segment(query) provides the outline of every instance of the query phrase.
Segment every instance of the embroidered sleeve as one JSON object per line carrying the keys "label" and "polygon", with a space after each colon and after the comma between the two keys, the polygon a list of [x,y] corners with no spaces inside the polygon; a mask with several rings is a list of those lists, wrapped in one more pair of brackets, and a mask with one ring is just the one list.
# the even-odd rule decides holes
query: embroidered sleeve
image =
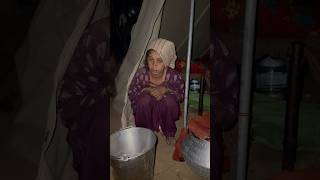
{"label": "embroidered sleeve", "polygon": [[184,100],[184,92],[185,84],[181,74],[173,70],[172,69],[170,73],[167,74],[171,77],[169,77],[168,87],[171,93],[176,95],[178,101],[181,102]]}
{"label": "embroidered sleeve", "polygon": [[139,70],[138,70],[136,74],[135,74],[129,87],[128,96],[132,104],[134,104],[135,103],[137,98],[143,93],[143,91],[147,84],[148,78],[147,79],[147,74],[145,69],[141,69]]}

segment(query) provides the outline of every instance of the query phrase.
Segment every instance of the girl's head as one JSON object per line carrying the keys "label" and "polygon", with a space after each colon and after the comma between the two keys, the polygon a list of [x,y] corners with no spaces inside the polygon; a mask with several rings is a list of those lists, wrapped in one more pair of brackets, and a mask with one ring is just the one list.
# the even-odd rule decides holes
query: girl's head
{"label": "girl's head", "polygon": [[146,54],[146,64],[151,74],[156,77],[161,77],[163,74],[166,67],[166,66],[163,60],[160,56],[160,54],[156,51],[152,49],[149,49]]}
{"label": "girl's head", "polygon": [[168,67],[174,68],[175,64],[175,61],[177,57],[176,55],[174,43],[170,41],[163,39],[159,38],[154,40],[148,45],[146,56],[146,65],[147,63],[149,69],[151,69],[149,62],[149,60],[155,59],[159,59],[158,60],[157,64],[153,64],[158,66],[156,67],[162,69],[162,65],[164,66],[163,69],[167,68]]}

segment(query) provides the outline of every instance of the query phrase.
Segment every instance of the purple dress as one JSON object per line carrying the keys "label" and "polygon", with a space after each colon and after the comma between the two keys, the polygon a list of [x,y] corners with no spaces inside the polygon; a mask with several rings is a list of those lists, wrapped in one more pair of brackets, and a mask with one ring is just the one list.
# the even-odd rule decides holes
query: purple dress
{"label": "purple dress", "polygon": [[179,103],[183,101],[184,97],[184,81],[180,73],[168,67],[167,70],[165,80],[161,85],[173,91],[165,95],[162,99],[158,101],[146,91],[143,91],[143,89],[148,87],[150,81],[148,71],[145,66],[137,71],[130,85],[128,95],[132,105],[133,113],[135,117],[135,123],[137,127],[144,127],[150,129],[154,131],[158,131],[160,126],[162,131],[166,137],[173,137],[177,130],[175,123],[175,121],[179,119],[180,108]]}

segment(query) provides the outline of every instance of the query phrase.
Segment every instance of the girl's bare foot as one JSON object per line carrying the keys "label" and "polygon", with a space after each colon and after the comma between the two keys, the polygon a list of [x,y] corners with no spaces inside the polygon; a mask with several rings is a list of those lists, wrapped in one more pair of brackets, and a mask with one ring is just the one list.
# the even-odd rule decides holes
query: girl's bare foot
{"label": "girl's bare foot", "polygon": [[173,146],[175,143],[176,142],[175,137],[166,137],[166,142],[169,146]]}

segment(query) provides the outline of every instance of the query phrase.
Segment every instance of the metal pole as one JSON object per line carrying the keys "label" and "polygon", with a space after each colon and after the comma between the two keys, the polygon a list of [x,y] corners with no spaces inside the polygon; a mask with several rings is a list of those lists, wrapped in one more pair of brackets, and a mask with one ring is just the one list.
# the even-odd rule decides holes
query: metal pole
{"label": "metal pole", "polygon": [[255,31],[256,12],[257,0],[246,0],[245,19],[244,29],[243,36],[244,34],[243,43],[243,50],[241,68],[241,76],[240,93],[239,116],[239,136],[238,143],[237,166],[237,170],[236,174],[237,180],[246,180],[247,174],[247,156],[249,121],[249,115],[251,98],[250,96],[251,90],[252,68],[252,64],[254,51]]}
{"label": "metal pole", "polygon": [[304,48],[302,43],[294,42],[292,45],[292,52],[289,69],[288,84],[288,96],[286,108],[286,112],[284,133],[283,150],[282,169],[285,170],[293,171],[296,159],[296,154],[298,131],[298,121],[299,115],[300,101],[302,96],[303,82],[303,69],[302,65],[303,51]]}
{"label": "metal pole", "polygon": [[194,12],[194,0],[191,0],[190,12],[189,27],[188,43],[188,47],[186,68],[186,72],[185,89],[184,106],[184,127],[186,130],[187,126],[187,122],[188,116],[187,118],[188,112],[188,104],[189,86],[189,81],[190,69],[190,65],[192,49],[192,38],[193,30]]}
{"label": "metal pole", "polygon": [[198,112],[198,116],[199,115],[201,116],[203,113],[203,103],[204,95],[206,84],[205,78],[206,74],[205,70],[201,75],[200,89],[199,96]]}
{"label": "metal pole", "polygon": [[[215,46],[218,46],[215,42],[215,38],[214,27],[213,28],[214,23],[214,19],[210,18],[210,22],[211,26],[210,31],[210,59],[211,63],[209,64],[210,82],[210,123],[210,133],[212,137],[211,139],[210,137],[210,143],[212,143],[211,148],[212,146],[212,161],[210,161],[210,167],[211,171],[210,178],[216,180],[222,180],[223,155],[223,139],[222,135],[223,131],[221,124],[221,121],[217,120],[216,109],[214,105],[214,99],[215,99],[217,95],[214,95],[214,90],[213,85],[216,79],[221,78],[221,75],[219,76],[220,73],[216,73],[219,71],[215,71],[215,66],[214,66],[216,59],[214,59],[215,50]],[[214,6],[213,1],[215,0],[210,0],[210,17],[215,17],[214,16]]]}

